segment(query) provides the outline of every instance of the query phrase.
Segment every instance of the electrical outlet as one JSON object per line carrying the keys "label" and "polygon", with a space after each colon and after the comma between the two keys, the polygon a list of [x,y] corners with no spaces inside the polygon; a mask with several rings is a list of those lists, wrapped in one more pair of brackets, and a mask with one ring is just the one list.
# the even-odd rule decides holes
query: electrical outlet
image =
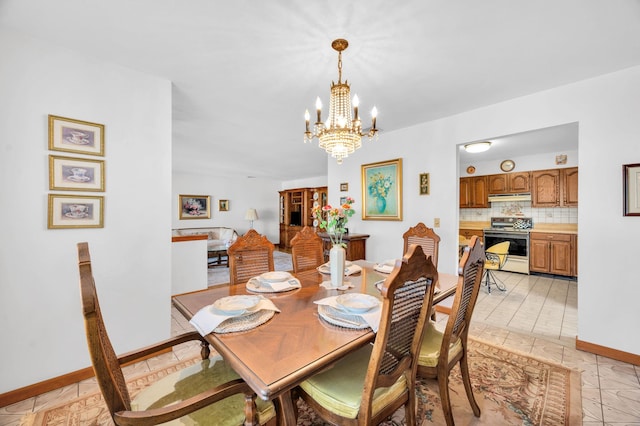
{"label": "electrical outlet", "polygon": [[434,218],[434,226],[435,228],[439,228],[440,226],[440,218]]}

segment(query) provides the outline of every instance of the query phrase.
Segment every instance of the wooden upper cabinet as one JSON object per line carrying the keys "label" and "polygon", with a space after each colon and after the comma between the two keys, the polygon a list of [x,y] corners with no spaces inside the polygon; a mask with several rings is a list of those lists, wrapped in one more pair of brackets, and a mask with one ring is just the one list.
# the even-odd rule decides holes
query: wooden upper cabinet
{"label": "wooden upper cabinet", "polygon": [[532,207],[557,207],[555,206],[569,207],[578,205],[578,167],[573,168],[543,170],[531,172],[531,181]]}
{"label": "wooden upper cabinet", "polygon": [[573,168],[562,169],[562,187],[563,191],[562,198],[562,205],[570,207],[578,205],[578,168],[577,167]]}
{"label": "wooden upper cabinet", "polygon": [[478,176],[476,177],[470,177],[460,178],[460,208],[488,208],[488,181],[487,176]]}
{"label": "wooden upper cabinet", "polygon": [[505,194],[530,193],[530,172],[520,172],[497,174],[488,176],[488,194]]}

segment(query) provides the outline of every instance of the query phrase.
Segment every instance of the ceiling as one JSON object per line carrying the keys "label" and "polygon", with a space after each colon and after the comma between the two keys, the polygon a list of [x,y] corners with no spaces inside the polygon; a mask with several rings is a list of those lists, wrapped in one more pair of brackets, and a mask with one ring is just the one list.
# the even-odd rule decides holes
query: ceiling
{"label": "ceiling", "polygon": [[459,147],[459,161],[461,165],[492,160],[501,160],[520,157],[525,155],[549,153],[565,153],[578,150],[578,123],[568,123],[568,124],[539,129],[517,134],[484,139],[491,142],[491,148],[487,151],[476,153],[472,153],[466,152],[463,148],[463,143]]}
{"label": "ceiling", "polygon": [[351,45],[343,54],[343,74],[361,100],[361,112],[377,106],[381,142],[387,132],[640,64],[640,0],[482,0],[409,0],[398,2],[383,0],[251,1],[183,0],[0,0],[0,28],[9,28],[92,57],[173,81],[173,170],[223,176],[251,176],[287,180],[326,175],[327,155],[314,145],[303,144],[304,110],[312,110],[318,94],[327,106],[330,82],[337,79],[337,56],[330,46],[334,38],[346,38]]}

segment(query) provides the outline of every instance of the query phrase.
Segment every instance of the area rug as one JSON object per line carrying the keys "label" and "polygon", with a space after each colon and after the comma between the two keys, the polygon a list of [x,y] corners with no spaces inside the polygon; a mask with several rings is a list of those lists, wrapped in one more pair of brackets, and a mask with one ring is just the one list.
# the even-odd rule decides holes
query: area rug
{"label": "area rug", "polygon": [[[229,283],[229,268],[224,266],[217,266],[208,269],[208,286]],[[274,259],[274,269],[277,271],[291,271],[293,268],[291,254],[285,252],[275,251],[273,252]]]}
{"label": "area rug", "polygon": [[[473,390],[482,413],[479,419],[474,416],[468,403],[458,368],[453,369],[450,378],[450,392],[454,418],[457,425],[554,425],[582,425],[580,372],[551,362],[470,338],[469,360]],[[96,393],[23,417],[21,426],[113,425],[100,394]],[[437,384],[434,380],[419,380],[417,388],[418,410],[418,425],[444,425]],[[178,363],[168,368],[138,377],[128,382],[133,395],[158,378],[194,363],[198,358]],[[304,402],[298,401],[299,416],[298,426],[326,426]],[[391,426],[404,425],[404,410],[399,410],[382,425]]]}

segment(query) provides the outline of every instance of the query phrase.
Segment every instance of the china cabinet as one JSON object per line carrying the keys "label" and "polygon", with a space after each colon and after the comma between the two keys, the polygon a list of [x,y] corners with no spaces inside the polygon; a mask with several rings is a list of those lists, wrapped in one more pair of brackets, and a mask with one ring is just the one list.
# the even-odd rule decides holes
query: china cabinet
{"label": "china cabinet", "polygon": [[280,229],[279,248],[290,249],[290,240],[305,226],[309,226],[313,227],[315,218],[311,215],[313,206],[321,206],[326,205],[328,196],[327,187],[315,187],[313,188],[300,188],[284,190],[279,192],[279,223]]}

